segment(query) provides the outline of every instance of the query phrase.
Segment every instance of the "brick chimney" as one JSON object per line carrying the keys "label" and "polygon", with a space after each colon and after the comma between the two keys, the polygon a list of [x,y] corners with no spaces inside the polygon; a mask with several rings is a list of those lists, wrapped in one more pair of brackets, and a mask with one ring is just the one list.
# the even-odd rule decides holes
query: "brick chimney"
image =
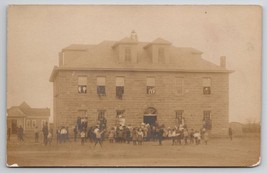
{"label": "brick chimney", "polygon": [[224,68],[226,68],[226,56],[221,56],[220,59],[220,66]]}

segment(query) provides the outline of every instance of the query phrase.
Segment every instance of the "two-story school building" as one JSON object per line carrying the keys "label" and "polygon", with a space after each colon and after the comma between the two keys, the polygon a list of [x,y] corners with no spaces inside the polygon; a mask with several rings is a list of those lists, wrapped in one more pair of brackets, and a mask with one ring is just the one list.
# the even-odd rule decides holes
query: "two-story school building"
{"label": "two-story school building", "polygon": [[55,127],[64,126],[73,127],[76,123],[78,117],[83,118],[88,118],[89,126],[95,125],[98,119],[104,116],[107,121],[107,128],[113,126],[117,123],[119,118],[124,117],[126,125],[139,126],[142,122],[152,124],[156,123],[163,124],[167,127],[173,127],[177,124],[179,120],[183,119],[188,128],[199,129],[204,126],[208,129],[210,129],[212,134],[223,134],[228,127],[229,113],[229,75],[232,71],[226,69],[226,57],[221,57],[220,66],[207,61],[201,57],[202,52],[193,48],[187,47],[175,47],[172,43],[161,38],[158,38],[150,42],[140,42],[137,38],[136,32],[132,32],[131,36],[118,41],[104,41],[96,45],[85,44],[81,45],[74,44],[63,49],[59,54],[59,65],[55,66],[50,77],[50,82],[53,82],[53,93],[54,123]]}

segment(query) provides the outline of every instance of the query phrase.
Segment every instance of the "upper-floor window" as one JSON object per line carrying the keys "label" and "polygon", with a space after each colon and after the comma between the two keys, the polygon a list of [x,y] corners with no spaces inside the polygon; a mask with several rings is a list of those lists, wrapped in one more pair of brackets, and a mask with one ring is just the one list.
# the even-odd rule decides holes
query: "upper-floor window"
{"label": "upper-floor window", "polygon": [[131,62],[131,48],[127,47],[126,49],[125,47],[125,62]]}
{"label": "upper-floor window", "polygon": [[150,94],[155,94],[156,93],[155,84],[155,78],[153,77],[148,77],[147,80],[147,94],[152,95]]}
{"label": "upper-floor window", "polygon": [[124,92],[124,77],[116,77],[116,97],[120,99],[122,99]]}
{"label": "upper-floor window", "polygon": [[202,78],[203,93],[205,95],[210,95],[211,93],[211,78]]}
{"label": "upper-floor window", "polygon": [[158,61],[161,63],[165,63],[165,52],[164,47],[163,49],[162,47],[158,49]]}
{"label": "upper-floor window", "polygon": [[175,90],[177,95],[182,95],[183,93],[184,78],[180,77],[177,77],[175,80]]}
{"label": "upper-floor window", "polygon": [[87,93],[87,77],[85,76],[78,76],[78,92],[79,94],[83,94]]}
{"label": "upper-floor window", "polygon": [[103,96],[106,95],[105,88],[105,84],[106,78],[104,77],[97,77],[97,93],[99,96]]}
{"label": "upper-floor window", "polygon": [[207,110],[203,111],[203,128],[210,130],[212,127],[211,115],[211,111]]}

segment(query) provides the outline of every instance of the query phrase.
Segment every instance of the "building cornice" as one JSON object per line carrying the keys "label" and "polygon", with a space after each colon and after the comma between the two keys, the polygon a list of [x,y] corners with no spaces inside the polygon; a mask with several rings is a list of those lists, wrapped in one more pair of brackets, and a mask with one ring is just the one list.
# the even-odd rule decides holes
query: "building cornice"
{"label": "building cornice", "polygon": [[235,71],[233,70],[229,70],[225,69],[219,70],[207,70],[181,69],[167,69],[151,68],[147,69],[149,68],[94,68],[76,67],[59,67],[55,66],[52,72],[49,80],[50,82],[54,82],[54,79],[58,72],[61,71],[105,71],[124,72],[171,72],[190,73],[232,73]]}

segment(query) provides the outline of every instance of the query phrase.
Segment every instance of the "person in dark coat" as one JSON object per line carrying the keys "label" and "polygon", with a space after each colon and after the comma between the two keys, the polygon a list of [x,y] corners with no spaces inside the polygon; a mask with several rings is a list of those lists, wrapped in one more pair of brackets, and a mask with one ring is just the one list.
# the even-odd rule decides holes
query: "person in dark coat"
{"label": "person in dark coat", "polygon": [[160,128],[158,132],[158,135],[159,145],[162,145],[163,136],[164,132],[163,128]]}
{"label": "person in dark coat", "polygon": [[73,133],[74,131],[74,142],[78,141],[77,140],[78,129],[77,124],[74,128]]}
{"label": "person in dark coat", "polygon": [[48,137],[47,139],[49,131],[48,130],[48,124],[47,121],[43,127],[42,131],[43,131],[44,140],[44,144],[47,145],[48,141]]}
{"label": "person in dark coat", "polygon": [[23,141],[24,141],[23,135],[24,131],[23,127],[21,125],[18,129],[18,137],[20,142]]}

